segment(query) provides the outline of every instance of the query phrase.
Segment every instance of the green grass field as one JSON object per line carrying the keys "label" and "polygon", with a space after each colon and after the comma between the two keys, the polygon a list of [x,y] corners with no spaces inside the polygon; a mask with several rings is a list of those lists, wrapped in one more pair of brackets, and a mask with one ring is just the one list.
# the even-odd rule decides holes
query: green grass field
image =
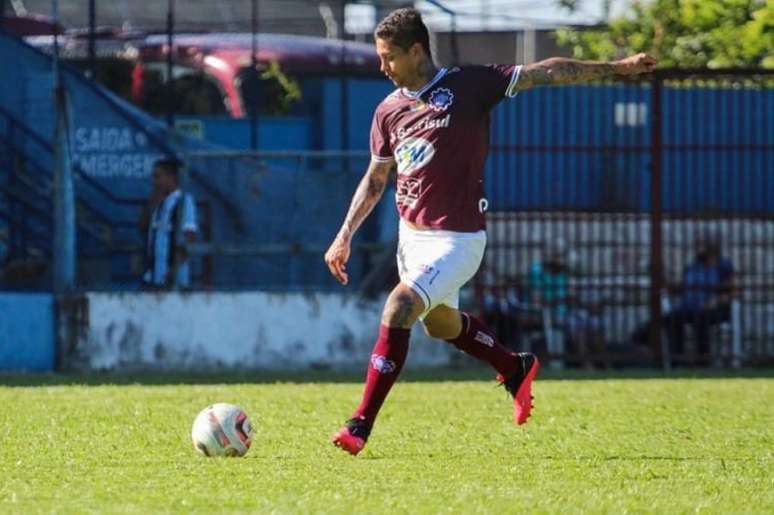
{"label": "green grass field", "polygon": [[[535,385],[536,409],[526,427],[512,426],[509,399],[482,370],[406,374],[392,392],[365,451],[354,458],[331,446],[328,439],[355,406],[361,391],[360,375],[281,375],[251,380],[250,376],[144,376],[138,377],[0,376],[1,427],[0,448],[0,513],[175,513],[179,512],[334,513],[486,513],[649,512],[774,513],[774,374],[770,371],[747,372],[740,377],[670,375],[634,373],[612,377],[592,376],[563,379],[544,374]],[[250,414],[258,435],[247,457],[240,459],[208,459],[195,454],[190,441],[190,424],[200,409],[216,400],[239,404]]]}

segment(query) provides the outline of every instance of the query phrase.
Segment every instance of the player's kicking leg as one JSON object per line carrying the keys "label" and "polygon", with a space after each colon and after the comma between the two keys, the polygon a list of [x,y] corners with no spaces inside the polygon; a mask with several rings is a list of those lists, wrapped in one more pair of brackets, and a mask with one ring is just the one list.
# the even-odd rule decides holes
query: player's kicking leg
{"label": "player's kicking leg", "polygon": [[498,373],[497,379],[506,389],[513,398],[514,404],[513,416],[514,422],[520,425],[525,423],[530,415],[532,407],[532,382],[536,377],[539,367],[539,361],[533,353],[512,353],[500,343],[494,333],[478,318],[446,305],[441,304],[429,312],[423,321],[427,332],[431,336],[445,340],[464,352],[491,365]]}

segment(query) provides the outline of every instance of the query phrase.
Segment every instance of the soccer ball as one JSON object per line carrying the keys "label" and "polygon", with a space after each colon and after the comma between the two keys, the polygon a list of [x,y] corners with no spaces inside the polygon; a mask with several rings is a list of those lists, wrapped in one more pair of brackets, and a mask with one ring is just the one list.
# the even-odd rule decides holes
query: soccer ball
{"label": "soccer ball", "polygon": [[192,437],[194,448],[202,454],[209,457],[216,456],[239,457],[246,454],[251,444],[254,433],[252,425],[246,413],[240,408],[234,405],[225,403],[218,403],[207,407],[198,414],[194,421],[192,429]]}

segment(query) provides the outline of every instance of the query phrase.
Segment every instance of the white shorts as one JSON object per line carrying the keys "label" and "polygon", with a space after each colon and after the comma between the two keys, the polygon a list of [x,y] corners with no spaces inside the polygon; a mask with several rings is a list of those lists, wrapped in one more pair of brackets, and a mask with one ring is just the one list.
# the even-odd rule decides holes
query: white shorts
{"label": "white shorts", "polygon": [[482,261],[486,244],[486,234],[484,230],[473,233],[468,233],[438,230],[417,231],[411,228],[401,220],[399,231],[399,239],[397,255],[397,263],[401,282],[407,285],[422,298],[425,308],[419,319],[423,319],[428,312],[437,306],[443,304],[456,309],[459,305],[459,289],[475,275]]}

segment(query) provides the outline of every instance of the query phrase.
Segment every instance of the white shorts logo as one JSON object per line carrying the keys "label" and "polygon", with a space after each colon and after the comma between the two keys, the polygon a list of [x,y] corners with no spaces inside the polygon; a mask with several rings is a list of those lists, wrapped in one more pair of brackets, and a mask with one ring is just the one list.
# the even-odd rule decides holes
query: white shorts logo
{"label": "white shorts logo", "polygon": [[415,171],[430,162],[434,155],[435,149],[432,143],[422,138],[407,138],[396,148],[394,153],[397,164],[397,170],[400,175],[410,175]]}
{"label": "white shorts logo", "polygon": [[377,354],[373,354],[370,359],[373,368],[381,374],[387,374],[391,373],[396,370],[396,365],[394,361],[386,359],[386,357]]}

